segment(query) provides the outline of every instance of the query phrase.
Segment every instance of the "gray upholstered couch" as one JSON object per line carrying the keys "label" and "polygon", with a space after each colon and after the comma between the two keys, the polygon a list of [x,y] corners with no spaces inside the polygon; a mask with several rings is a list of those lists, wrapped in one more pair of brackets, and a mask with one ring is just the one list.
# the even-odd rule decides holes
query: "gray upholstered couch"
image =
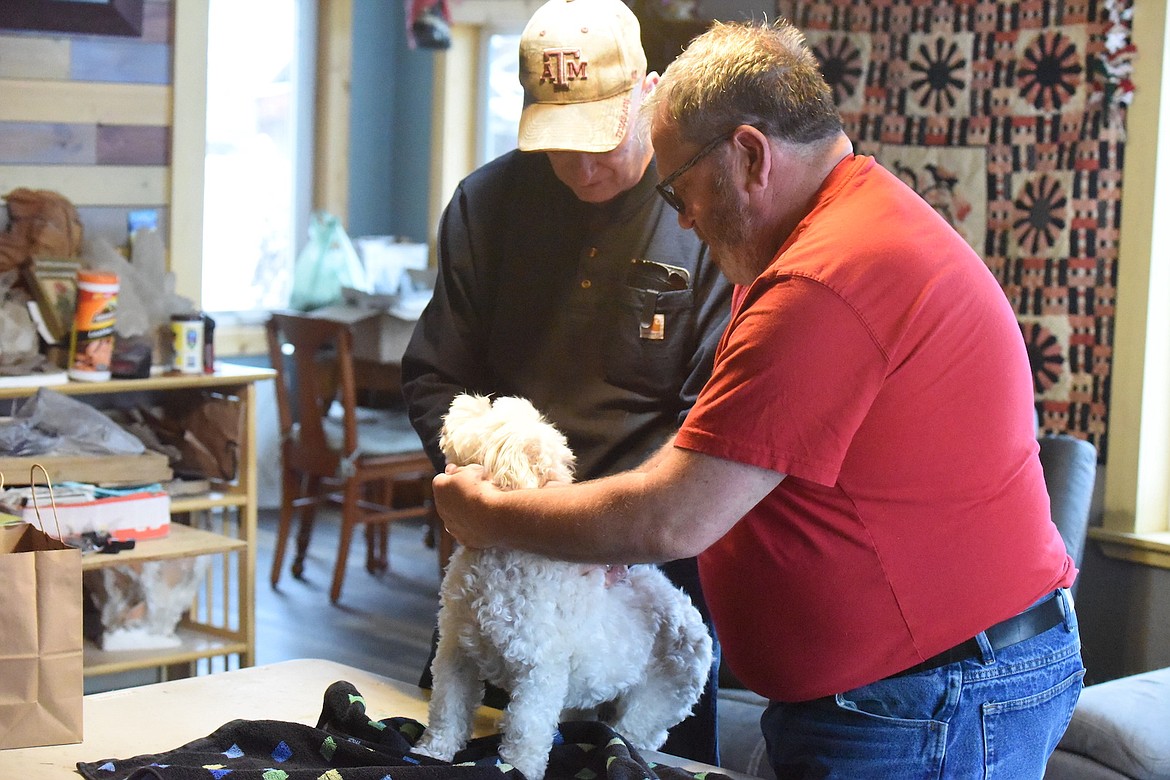
{"label": "gray upholstered couch", "polygon": [[718,705],[721,764],[725,768],[749,775],[773,780],[775,776],[768,762],[765,745],[760,726],[760,718],[767,703],[767,699],[741,688],[725,687],[720,689]]}
{"label": "gray upholstered couch", "polygon": [[1170,777],[1170,667],[1088,686],[1083,690],[1070,725],[1048,765],[1044,780],[1164,780]]}

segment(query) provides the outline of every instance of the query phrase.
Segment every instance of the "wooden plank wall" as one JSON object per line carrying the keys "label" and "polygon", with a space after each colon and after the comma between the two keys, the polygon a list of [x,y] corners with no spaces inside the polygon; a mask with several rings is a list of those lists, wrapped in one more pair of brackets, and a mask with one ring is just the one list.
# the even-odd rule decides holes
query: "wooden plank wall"
{"label": "wooden plank wall", "polygon": [[[143,36],[134,37],[0,30],[0,199],[17,187],[54,190],[77,205],[88,238],[102,237],[116,247],[126,244],[128,212],[137,209],[156,209],[165,240],[169,233],[174,9],[172,0],[145,0]],[[7,226],[7,212],[0,214],[0,226]]]}

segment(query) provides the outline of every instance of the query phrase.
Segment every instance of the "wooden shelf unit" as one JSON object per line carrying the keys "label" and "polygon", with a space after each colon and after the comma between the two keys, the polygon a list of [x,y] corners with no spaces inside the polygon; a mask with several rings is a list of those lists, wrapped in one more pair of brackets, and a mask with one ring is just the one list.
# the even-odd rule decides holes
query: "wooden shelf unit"
{"label": "wooden shelf unit", "polygon": [[[83,555],[83,572],[138,562],[210,556],[206,577],[177,632],[178,646],[165,648],[105,651],[88,641],[84,645],[84,674],[88,677],[157,668],[166,676],[184,676],[195,673],[197,662],[208,659],[207,670],[212,670],[211,660],[222,658],[225,671],[234,656],[240,669],[253,665],[255,653],[255,548],[257,508],[255,383],[275,376],[273,370],[218,363],[215,374],[191,375],[168,374],[142,379],[118,379],[93,383],[79,382],[50,386],[50,390],[77,397],[99,408],[117,407],[122,400],[165,402],[167,394],[213,391],[240,398],[243,403],[243,432],[237,479],[231,484],[214,483],[210,493],[176,497],[171,502],[172,523],[166,538],[138,542],[133,549],[110,555],[94,553]],[[40,387],[2,387],[0,399],[19,399],[34,395]]]}
{"label": "wooden shelf unit", "polygon": [[172,559],[242,550],[248,547],[247,541],[172,522],[168,536],[164,538],[137,542],[134,549],[122,551],[115,554],[87,553],[82,557],[82,570],[87,571],[145,561]]}

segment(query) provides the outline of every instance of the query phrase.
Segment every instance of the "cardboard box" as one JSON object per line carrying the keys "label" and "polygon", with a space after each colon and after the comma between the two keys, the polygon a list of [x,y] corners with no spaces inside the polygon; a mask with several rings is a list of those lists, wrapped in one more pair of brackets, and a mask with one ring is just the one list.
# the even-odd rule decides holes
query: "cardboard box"
{"label": "cardboard box", "polygon": [[396,364],[400,363],[415,326],[417,319],[409,319],[394,313],[387,309],[379,309],[353,305],[335,305],[314,310],[308,314],[314,317],[341,322],[350,326],[354,337],[354,358],[376,362]]}
{"label": "cardboard box", "polygon": [[376,294],[398,295],[406,291],[404,287],[408,282],[407,272],[411,270],[425,270],[428,265],[428,245],[423,243],[412,243],[400,240],[394,236],[364,236],[355,238],[352,242],[361,260],[367,275],[370,290]]}
{"label": "cardboard box", "polygon": [[36,488],[36,505],[30,497],[24,501],[20,515],[24,521],[42,528],[49,535],[64,539],[90,532],[105,532],[118,541],[141,540],[163,538],[169,534],[170,516],[170,495],[160,488],[101,498],[93,498],[91,493],[66,487],[54,487],[52,502],[44,486]]}

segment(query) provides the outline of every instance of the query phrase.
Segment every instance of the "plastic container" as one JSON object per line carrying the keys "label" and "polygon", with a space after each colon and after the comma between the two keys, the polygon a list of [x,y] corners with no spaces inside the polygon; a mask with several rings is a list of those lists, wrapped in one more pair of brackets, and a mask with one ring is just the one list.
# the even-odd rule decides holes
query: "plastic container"
{"label": "plastic container", "polygon": [[182,373],[193,374],[204,374],[204,321],[200,313],[171,315],[171,326],[173,337],[173,369]]}
{"label": "plastic container", "polygon": [[104,381],[110,379],[115,336],[115,326],[119,280],[115,273],[84,270],[78,273],[78,292],[73,327],[71,332],[68,371],[70,378],[82,381]]}
{"label": "plastic container", "polygon": [[215,372],[215,357],[214,340],[215,320],[205,313],[202,314],[204,347],[203,350],[203,367],[204,373],[211,374]]}

